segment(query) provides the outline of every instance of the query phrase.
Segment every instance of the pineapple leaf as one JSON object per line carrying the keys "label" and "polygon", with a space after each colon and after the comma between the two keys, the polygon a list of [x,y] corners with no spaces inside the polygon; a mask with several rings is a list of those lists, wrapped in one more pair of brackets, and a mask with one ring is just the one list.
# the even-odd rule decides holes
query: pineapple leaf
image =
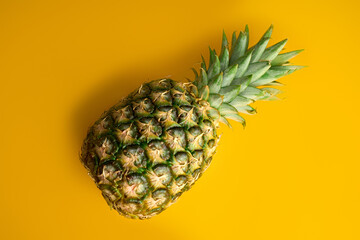
{"label": "pineapple leaf", "polygon": [[241,31],[237,40],[234,46],[232,46],[232,52],[230,62],[230,64],[234,63],[238,58],[243,56],[246,52],[248,48],[249,38],[249,34],[248,25],[246,25],[244,33],[243,31]]}
{"label": "pineapple leaf", "polygon": [[208,70],[208,78],[210,79],[214,77],[216,75],[220,73],[220,62],[218,56],[215,56],[215,60],[214,61],[210,66]]}
{"label": "pineapple leaf", "polygon": [[232,36],[232,40],[231,45],[232,43],[231,48],[232,49],[233,49],[237,39],[236,34],[236,32],[233,32]]}
{"label": "pineapple leaf", "polygon": [[225,124],[230,128],[232,128],[232,126],[231,125],[225,117],[220,117],[219,121]]}
{"label": "pineapple leaf", "polygon": [[257,63],[253,63],[249,64],[249,66],[247,70],[244,74],[244,76],[253,75],[252,80],[252,82],[255,81],[261,77],[271,66],[270,62],[255,62]]}
{"label": "pineapple leaf", "polygon": [[225,118],[234,120],[235,121],[240,122],[243,126],[244,128],[246,125],[245,119],[238,114],[227,114],[225,117]]}
{"label": "pineapple leaf", "polygon": [[232,49],[231,54],[230,60],[230,64],[231,64],[240,57],[244,55],[247,49],[248,41],[248,37],[246,33],[244,32],[240,32],[239,37],[238,37],[236,42]]}
{"label": "pineapple leaf", "polygon": [[200,76],[201,86],[204,86],[208,84],[208,79],[206,71],[202,68],[200,71]]}
{"label": "pineapple leaf", "polygon": [[209,81],[208,85],[211,93],[218,93],[220,91],[222,84],[223,78],[223,74],[222,72],[218,74],[211,79]]}
{"label": "pineapple leaf", "polygon": [[208,101],[212,107],[217,108],[222,104],[223,100],[224,97],[222,95],[218,94],[215,94],[213,93],[209,95]]}
{"label": "pineapple leaf", "polygon": [[221,71],[223,71],[228,68],[229,60],[229,52],[227,48],[225,48],[224,52],[221,53],[220,58],[220,65]]}
{"label": "pineapple leaf", "polygon": [[248,105],[244,105],[246,106],[238,107],[236,108],[238,112],[247,114],[251,115],[256,114],[256,110],[250,106]]}
{"label": "pineapple leaf", "polygon": [[247,98],[239,95],[240,96],[235,97],[229,104],[233,106],[237,109],[237,108],[245,106],[250,104],[254,101],[252,100]]}
{"label": "pineapple leaf", "polygon": [[275,81],[262,85],[265,86],[283,86],[285,85],[277,81]]}
{"label": "pineapple leaf", "polygon": [[202,68],[206,71],[207,71],[205,59],[204,58],[202,54],[201,56],[202,60],[201,64],[201,68]]}
{"label": "pineapple leaf", "polygon": [[240,93],[241,96],[254,100],[257,100],[263,96],[264,96],[264,95],[263,91],[257,88],[252,87],[248,86],[245,90]]}
{"label": "pineapple leaf", "polygon": [[224,116],[228,114],[237,114],[237,109],[231,105],[227,103],[223,102],[218,109],[219,109],[221,115]]}
{"label": "pineapple leaf", "polygon": [[[249,48],[249,30],[247,24],[244,30],[237,34],[233,31],[231,42],[231,47],[224,30],[222,33],[222,38],[220,55],[217,55],[216,51],[209,47],[210,57],[207,68],[202,56],[201,68],[199,73],[194,71],[195,77],[194,84],[200,89],[200,95],[203,99],[207,98],[211,106],[219,111],[212,112],[213,118],[228,124],[227,119],[232,119],[241,122],[245,127],[245,121],[238,113],[255,114],[256,110],[248,104],[258,100],[277,100],[276,95],[281,92],[273,87],[283,85],[276,80],[304,67],[295,65],[288,65],[290,59],[302,51],[300,50],[279,54],[283,49],[288,40],[284,39],[267,48],[272,32],[273,28],[272,24],[266,31],[258,42],[253,46]],[[208,85],[208,89],[204,88]]]}
{"label": "pineapple leaf", "polygon": [[255,87],[262,86],[270,83],[274,81],[280,77],[278,77],[272,76],[268,74],[268,72],[265,73],[265,74],[261,76],[261,77],[250,84],[250,86]]}
{"label": "pineapple leaf", "polygon": [[272,61],[271,63],[274,67],[275,66],[281,65],[286,63],[292,58],[299,54],[299,53],[303,51],[303,49],[299,50],[297,50],[285,53],[280,54],[275,57]]}
{"label": "pineapple leaf", "polygon": [[272,24],[262,37],[258,43],[254,46],[254,50],[251,61],[252,63],[255,62],[259,61],[260,58],[266,48],[267,45],[270,39],[272,32],[273,27]]}
{"label": "pineapple leaf", "polygon": [[240,85],[240,92],[244,91],[248,86],[251,83],[252,79],[252,75],[248,76],[247,76],[235,79],[233,81],[231,84],[232,85]]}
{"label": "pineapple leaf", "polygon": [[229,102],[233,100],[239,93],[241,86],[239,85],[233,85],[229,86],[221,88],[220,92],[219,92],[222,96],[223,94],[223,101],[225,102]]}
{"label": "pineapple leaf", "polygon": [[219,111],[216,109],[212,108],[208,110],[207,109],[207,113],[210,118],[215,119],[215,120],[220,118],[221,117]]}
{"label": "pineapple leaf", "polygon": [[208,100],[210,91],[208,86],[207,85],[203,87],[200,91],[200,98],[204,100]]}
{"label": "pineapple leaf", "polygon": [[195,76],[196,81],[198,78],[199,77],[197,72],[195,68],[191,68]]}
{"label": "pineapple leaf", "polygon": [[245,73],[248,68],[251,59],[252,53],[252,51],[251,51],[247,53],[246,54],[235,61],[235,62],[233,63],[238,65],[238,68],[235,77],[236,78],[242,77],[244,73]]}
{"label": "pineapple leaf", "polygon": [[[281,90],[273,88],[265,87],[260,90],[262,90],[264,94],[264,98],[267,99],[269,97],[275,96],[281,93]],[[265,99],[260,99],[263,100]]]}
{"label": "pineapple leaf", "polygon": [[297,70],[304,68],[304,66],[292,65],[285,65],[281,66],[273,66],[267,71],[269,75],[276,76],[282,75],[283,76],[290,74]]}
{"label": "pineapple leaf", "polygon": [[245,27],[245,32],[244,30],[245,35],[243,41],[245,41],[241,43],[242,47],[241,45],[241,55],[239,56],[243,56],[246,52],[248,48],[249,42],[249,29],[247,24]]}
{"label": "pineapple leaf", "polygon": [[288,40],[286,39],[285,39],[266,49],[265,50],[260,59],[263,61],[272,61],[278,54],[283,48],[284,47]]}
{"label": "pineapple leaf", "polygon": [[237,72],[238,67],[237,63],[236,65],[234,65],[228,68],[224,71],[223,78],[222,87],[225,87],[230,85],[234,78]]}
{"label": "pineapple leaf", "polygon": [[228,42],[224,29],[223,31],[223,36],[222,41],[221,52],[222,54],[225,50],[226,49],[228,48]]}
{"label": "pineapple leaf", "polygon": [[215,59],[216,55],[214,50],[212,50],[209,46],[209,52],[210,56],[208,57],[210,57],[209,64],[209,69],[210,67],[215,61]]}

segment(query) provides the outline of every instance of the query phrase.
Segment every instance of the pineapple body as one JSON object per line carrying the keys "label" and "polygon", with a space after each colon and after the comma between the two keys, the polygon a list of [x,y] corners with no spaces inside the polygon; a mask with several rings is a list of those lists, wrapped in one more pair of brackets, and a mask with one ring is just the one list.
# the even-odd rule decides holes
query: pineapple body
{"label": "pineapple body", "polygon": [[199,98],[197,87],[191,83],[182,83],[167,79],[162,79],[143,84],[140,88],[107,111],[103,115],[90,129],[84,143],[82,154],[82,161],[110,206],[123,215],[132,218],[148,218],[159,213],[175,202],[182,193],[190,188],[210,164],[217,145],[218,137],[216,130],[218,123],[217,110],[211,107],[209,103]]}

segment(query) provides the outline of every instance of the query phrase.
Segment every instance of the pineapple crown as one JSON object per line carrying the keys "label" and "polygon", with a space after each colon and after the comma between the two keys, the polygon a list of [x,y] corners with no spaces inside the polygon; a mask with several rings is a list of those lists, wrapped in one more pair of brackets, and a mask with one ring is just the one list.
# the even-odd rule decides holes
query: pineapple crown
{"label": "pineapple crown", "polygon": [[280,90],[272,87],[283,85],[276,80],[282,77],[290,74],[299,69],[303,68],[303,66],[289,65],[289,60],[304,50],[297,50],[279,54],[287,42],[287,38],[267,48],[273,28],[272,24],[259,41],[253,46],[249,48],[249,30],[247,24],[244,30],[237,37],[235,31],[232,36],[231,48],[229,45],[225,32],[223,32],[223,36],[220,55],[218,55],[214,49],[209,48],[210,54],[209,67],[207,68],[203,55],[199,73],[193,68],[195,79],[193,82],[198,88],[200,97],[209,102],[211,106],[219,111],[220,115],[219,121],[231,126],[227,119],[231,119],[240,122],[245,126],[245,119],[239,114],[255,114],[256,110],[249,105],[253,102],[259,100],[277,100]]}

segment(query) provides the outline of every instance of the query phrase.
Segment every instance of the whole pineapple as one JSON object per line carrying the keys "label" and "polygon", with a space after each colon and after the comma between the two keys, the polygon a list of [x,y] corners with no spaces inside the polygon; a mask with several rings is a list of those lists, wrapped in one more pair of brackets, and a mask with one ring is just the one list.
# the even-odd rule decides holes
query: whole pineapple
{"label": "whole pineapple", "polygon": [[254,114],[255,110],[249,104],[257,100],[273,100],[280,91],[271,87],[281,85],[276,80],[301,68],[301,66],[287,65],[289,59],[297,55],[300,50],[279,54],[287,40],[282,41],[266,49],[272,30],[272,25],[255,46],[248,48],[249,32],[247,27],[237,36],[233,33],[231,49],[224,33],[221,52],[218,56],[214,50],[210,49],[210,59],[208,68],[203,59],[199,75],[195,69],[195,81],[182,83],[169,79],[156,80],[146,83],[103,114],[89,130],[82,149],[81,160],[109,205],[125,217],[144,219],[149,218],[161,212],[175,202],[183,192],[190,189],[211,163],[219,138],[216,131],[220,122],[230,125],[227,119],[235,120],[245,125],[245,121],[238,113]]}

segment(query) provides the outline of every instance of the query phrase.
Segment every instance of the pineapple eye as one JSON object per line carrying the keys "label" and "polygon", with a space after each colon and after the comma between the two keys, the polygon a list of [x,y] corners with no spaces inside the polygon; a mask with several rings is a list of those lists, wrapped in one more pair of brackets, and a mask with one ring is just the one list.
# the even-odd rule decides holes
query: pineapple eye
{"label": "pineapple eye", "polygon": [[168,185],[172,179],[172,177],[170,169],[167,165],[162,164],[158,164],[154,169],[155,174],[162,179],[161,180],[161,181],[164,186]]}
{"label": "pineapple eye", "polygon": [[186,184],[187,180],[187,177],[183,175],[180,176],[176,178],[176,183],[178,186],[182,186],[182,185]]}
{"label": "pineapple eye", "polygon": [[211,148],[213,148],[215,144],[215,140],[213,139],[208,141],[208,146]]}
{"label": "pineapple eye", "polygon": [[181,118],[185,118],[187,114],[188,113],[181,113],[179,117]]}
{"label": "pineapple eye", "polygon": [[127,180],[128,186],[126,190],[127,190],[129,196],[136,195],[140,196],[140,197],[146,194],[148,190],[148,183],[145,177],[139,174],[132,174],[127,176]]}
{"label": "pineapple eye", "polygon": [[198,127],[193,127],[189,129],[189,132],[192,134],[190,135],[196,136],[200,135],[202,133],[200,128]]}
{"label": "pineapple eye", "polygon": [[167,112],[171,110],[172,108],[169,106],[165,106],[163,107],[159,107],[159,110],[163,112]]}
{"label": "pineapple eye", "polygon": [[126,214],[134,214],[138,213],[141,209],[141,203],[137,201],[133,200],[131,202],[129,201],[118,201],[116,204],[116,208],[120,210],[122,212]]}
{"label": "pineapple eye", "polygon": [[171,84],[169,80],[168,79],[164,79],[164,80],[160,82],[161,87],[166,88],[166,89],[171,88]]}
{"label": "pineapple eye", "polygon": [[169,194],[167,190],[165,189],[159,189],[155,191],[152,194],[153,199],[156,201],[158,201],[158,205],[162,205],[163,204],[169,200]]}
{"label": "pineapple eye", "polygon": [[194,151],[193,156],[195,158],[201,161],[203,157],[203,151],[201,150],[196,150],[198,151]]}
{"label": "pineapple eye", "polygon": [[206,125],[208,127],[212,127],[212,125],[211,121],[207,120],[205,120],[203,121],[204,125]]}
{"label": "pineapple eye", "polygon": [[188,157],[189,158],[187,153],[185,152],[177,152],[179,153],[175,154],[175,159],[180,163],[186,163],[188,161]]}
{"label": "pineapple eye", "polygon": [[175,94],[174,95],[175,98],[179,98],[183,95],[178,93],[177,93]]}
{"label": "pineapple eye", "polygon": [[131,115],[133,115],[131,107],[129,105],[125,107],[124,110],[125,116],[129,118],[134,116]]}
{"label": "pineapple eye", "polygon": [[145,85],[142,85],[139,89],[139,94],[143,95],[144,93],[144,95],[149,93],[150,91],[149,86]]}

